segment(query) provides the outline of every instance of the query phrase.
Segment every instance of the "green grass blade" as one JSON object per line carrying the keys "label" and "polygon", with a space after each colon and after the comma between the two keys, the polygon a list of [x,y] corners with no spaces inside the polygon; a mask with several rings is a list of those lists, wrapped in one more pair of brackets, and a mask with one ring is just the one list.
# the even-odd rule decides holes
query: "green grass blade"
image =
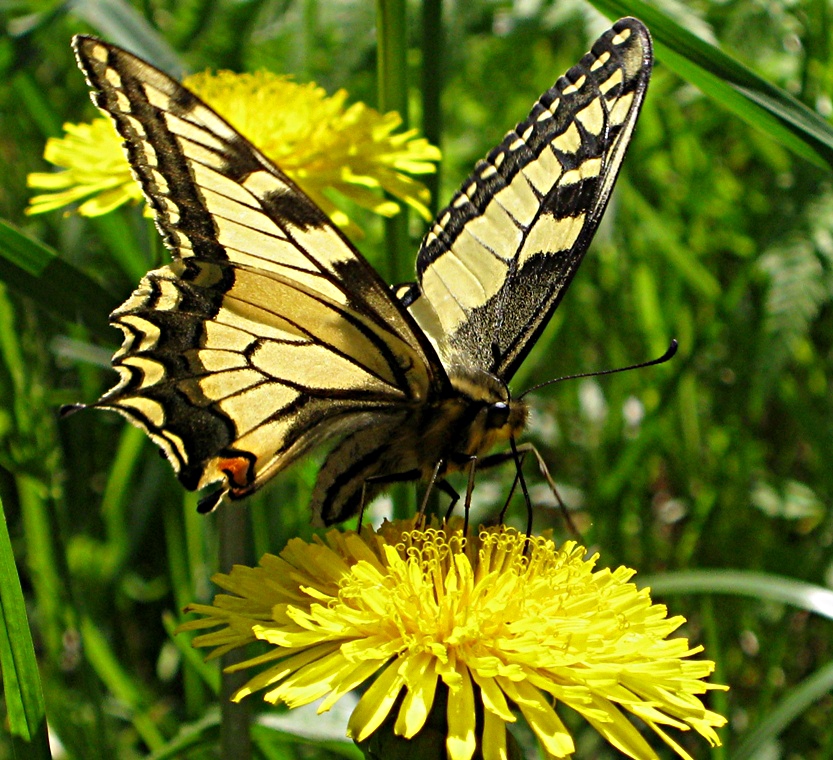
{"label": "green grass blade", "polygon": [[0,280],[32,299],[40,306],[62,319],[80,319],[97,335],[108,341],[112,341],[112,334],[106,317],[119,303],[86,274],[62,260],[50,247],[29,237],[4,220],[0,220]]}
{"label": "green grass blade", "polygon": [[[421,87],[422,107],[422,133],[434,145],[441,146],[442,138],[442,112],[441,99],[446,60],[445,31],[443,20],[441,0],[425,0],[422,4],[422,26],[421,35],[422,57]],[[430,210],[435,216],[439,210],[438,198],[441,180],[440,175],[441,165],[437,165],[437,172],[425,176],[423,180],[431,193]]]}
{"label": "green grass blade", "polygon": [[814,703],[833,691],[833,663],[829,663],[788,692],[778,704],[759,725],[752,729],[738,748],[732,755],[732,760],[745,760],[761,757],[766,746],[774,741],[787,726],[806,711]]}
{"label": "green grass blade", "polygon": [[22,590],[18,576],[4,513],[0,502],[0,652],[5,702],[7,710],[10,732],[21,749],[25,746],[25,756],[37,760],[41,758],[51,758],[46,723],[46,713],[37,662],[28,622]]}
{"label": "green grass blade", "polygon": [[782,576],[756,572],[711,569],[665,573],[661,575],[642,578],[638,581],[641,586],[649,586],[654,594],[664,595],[675,594],[714,593],[745,596],[788,604],[833,620],[833,590]]}
{"label": "green grass blade", "polygon": [[182,74],[183,67],[175,51],[149,22],[133,7],[122,0],[77,0],[71,4],[73,14],[88,23],[100,35],[108,41],[123,46],[171,74],[178,76]]}
{"label": "green grass blade", "polygon": [[624,15],[637,16],[648,26],[655,41],[658,60],[749,124],[763,131],[796,154],[823,168],[833,168],[833,128],[819,115],[785,91],[768,82],[736,60],[698,37],[656,9],[639,0],[589,0],[593,6],[612,18]]}
{"label": "green grass blade", "polygon": [[104,635],[91,619],[85,618],[81,626],[85,650],[91,665],[97,675],[116,699],[125,705],[129,712],[131,723],[144,742],[153,751],[165,745],[165,738],[158,728],[148,707],[147,700],[142,684],[129,673],[123,666]]}
{"label": "green grass blade", "polygon": [[[252,714],[252,706],[250,700],[244,700],[238,703],[231,702],[232,695],[249,680],[249,675],[244,672],[226,672],[227,668],[246,659],[246,653],[241,649],[234,649],[220,657],[222,666],[220,697],[221,721],[221,756],[230,760],[249,760],[252,756],[252,745],[250,729]],[[248,534],[248,519],[242,511],[233,508],[220,510],[218,517],[219,549],[219,567],[224,571],[236,564],[251,564],[249,553],[250,540]]]}
{"label": "green grass blade", "polygon": [[[642,578],[640,584],[651,588],[653,595],[704,593],[720,593],[745,596],[791,605],[833,620],[833,590],[781,576],[756,572],[713,570],[699,570],[668,573],[658,576]],[[774,741],[787,726],[803,714],[814,703],[833,690],[833,664],[828,664],[787,693],[766,718],[747,735],[741,745],[731,756],[733,760],[746,760],[760,755],[766,745]]]}
{"label": "green grass blade", "polygon": [[176,631],[180,622],[172,613],[168,612],[163,615],[162,621],[166,631],[184,659],[184,665],[193,669],[199,676],[203,682],[214,694],[218,694],[220,690],[220,675],[217,661],[206,662],[201,653],[192,647],[191,642],[195,635]]}

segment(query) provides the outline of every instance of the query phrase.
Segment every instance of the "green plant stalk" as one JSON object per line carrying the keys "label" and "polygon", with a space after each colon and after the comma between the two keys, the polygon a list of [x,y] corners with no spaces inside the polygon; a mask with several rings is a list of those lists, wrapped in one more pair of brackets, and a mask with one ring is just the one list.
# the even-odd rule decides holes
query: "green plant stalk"
{"label": "green plant stalk", "polygon": [[[397,111],[403,119],[403,128],[407,129],[409,123],[408,108],[407,43],[406,4],[404,0],[377,0],[377,17],[376,21],[378,46],[377,51],[378,107],[381,112]],[[413,278],[410,260],[404,253],[409,250],[408,221],[407,207],[403,206],[399,214],[385,221],[385,236],[386,254],[385,274],[389,282],[402,282]]]}
{"label": "green plant stalk", "polygon": [[[139,212],[131,207],[119,209],[104,215],[88,218],[87,222],[94,228],[96,233],[107,246],[108,253],[132,282],[138,283],[153,265],[150,256],[150,252],[140,239],[142,227],[130,223],[131,216]],[[138,209],[145,210],[144,203]]]}
{"label": "green plant stalk", "polygon": [[[249,518],[253,543],[253,557],[259,560],[266,553],[276,553],[279,547],[270,545],[271,534],[268,508],[262,494],[255,494],[248,501]],[[275,488],[279,488],[282,496],[290,490],[287,483],[282,483]]]}
{"label": "green plant stalk", "polygon": [[216,569],[215,552],[216,538],[212,530],[219,526],[197,511],[199,496],[193,492],[182,491],[182,511],[185,532],[184,543],[180,545],[179,551],[185,551],[189,570],[189,595],[186,604],[198,599],[204,600],[208,598],[211,589],[210,576]]}
{"label": "green plant stalk", "polygon": [[[231,701],[231,696],[249,679],[245,672],[227,673],[226,668],[247,658],[243,649],[235,649],[221,657],[222,672],[220,698],[221,718],[221,747],[220,756],[226,760],[249,760],[252,756],[252,744],[250,732],[251,714],[251,702],[247,700],[237,703]],[[234,564],[251,564],[248,548],[248,519],[244,507],[238,504],[226,504],[221,507],[218,513],[219,529],[219,567],[222,572],[228,572]]]}
{"label": "green plant stalk", "polygon": [[[422,110],[422,133],[433,144],[440,147],[442,138],[442,123],[441,96],[443,87],[445,43],[441,0],[425,0],[422,4],[422,61],[421,84]],[[431,193],[430,211],[435,217],[439,209],[439,193],[441,164],[437,164],[437,172],[425,176],[423,181]]]}
{"label": "green plant stalk", "polygon": [[[403,128],[407,129],[409,125],[407,52],[407,9],[405,0],[377,0],[377,55],[378,107],[381,112],[396,111],[401,115]],[[411,243],[408,231],[408,208],[403,204],[401,210],[395,217],[384,219],[385,235],[385,263],[383,274],[389,283],[398,283],[413,280],[414,274],[411,252]],[[400,486],[393,489],[393,503],[399,505],[410,505],[409,492]]]}
{"label": "green plant stalk", "polygon": [[683,439],[690,461],[697,462],[702,453],[702,434],[698,417],[698,405],[699,391],[697,385],[697,379],[694,373],[686,372],[681,375],[679,384],[678,397],[680,420],[680,425],[683,435]]}
{"label": "green plant stalk", "polygon": [[118,574],[130,551],[131,539],[128,531],[127,506],[130,485],[136,467],[140,460],[145,438],[145,433],[132,425],[126,425],[123,429],[116,454],[110,469],[101,504],[101,513],[106,527],[108,567],[105,571],[106,575],[113,576]]}
{"label": "green plant stalk", "polygon": [[[177,610],[181,611],[189,602],[194,601],[194,584],[187,552],[183,550],[187,546],[182,523],[183,519],[182,511],[174,500],[165,500],[163,507],[163,516],[169,579]],[[197,716],[205,707],[204,690],[200,679],[191,666],[192,662],[186,657],[183,666],[183,688],[187,716]],[[166,629],[174,642],[181,650],[188,650],[175,635],[175,623],[163,619]]]}
{"label": "green plant stalk", "polygon": [[[168,538],[169,552],[179,555],[169,559],[172,583],[176,584],[176,597],[179,611],[194,600],[207,601],[211,594],[210,574],[216,569],[215,553],[210,547],[216,547],[217,541],[213,529],[222,525],[197,512],[198,496],[192,492],[183,492],[181,508],[174,510],[177,514],[170,516],[169,523],[176,523],[176,533]],[[206,671],[187,667],[184,671],[186,695],[189,705],[195,706],[205,701],[205,691],[201,684],[206,681]],[[215,678],[209,685],[215,697],[220,694],[220,673],[213,670]],[[233,561],[244,562],[246,557],[242,556]],[[178,569],[174,564],[182,564]],[[205,668],[213,667],[205,664]],[[198,715],[198,711],[190,713]]]}
{"label": "green plant stalk", "polygon": [[318,0],[301,0],[301,31],[297,38],[298,49],[296,73],[305,80],[313,78],[314,56],[318,24]]}
{"label": "green plant stalk", "polygon": [[189,557],[185,550],[186,544],[185,535],[182,524],[183,519],[179,505],[175,500],[164,503],[163,512],[164,530],[167,554],[169,580],[177,609],[181,610],[189,603],[193,601],[193,582],[190,570]]}

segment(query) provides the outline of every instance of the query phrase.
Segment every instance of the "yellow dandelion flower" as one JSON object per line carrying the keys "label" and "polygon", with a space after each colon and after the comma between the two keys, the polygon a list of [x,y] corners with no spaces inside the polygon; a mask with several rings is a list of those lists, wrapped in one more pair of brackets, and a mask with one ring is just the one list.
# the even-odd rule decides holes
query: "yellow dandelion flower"
{"label": "yellow dandelion flower", "polygon": [[295,707],[323,698],[318,712],[327,711],[340,697],[375,676],[350,717],[347,735],[362,743],[390,719],[395,734],[410,740],[426,726],[441,690],[445,697],[445,745],[451,760],[469,760],[479,748],[486,760],[508,757],[506,727],[520,713],[534,731],[548,757],[563,758],[574,753],[574,741],[554,708],[562,706],[578,712],[609,742],[633,759],[658,757],[627,715],[641,719],[684,759],[690,757],[665,729],[695,730],[714,746],[720,743],[714,728],[724,725],[726,719],[704,707],[698,695],[722,687],[702,681],[713,672],[714,663],[690,658],[702,650],[681,638],[666,638],[685,621],[680,617],[667,618],[665,608],[629,581],[635,572],[627,568],[594,570],[598,556],[587,558],[585,549],[570,540],[559,549],[549,538],[531,538],[505,527],[481,529],[477,536],[464,540],[461,521],[420,530],[412,520],[385,524],[376,531],[332,532],[310,544],[294,538],[279,556],[265,555],[256,569],[236,565],[230,574],[214,576],[215,583],[230,593],[218,595],[212,605],[193,605],[188,609],[204,616],[181,626],[185,631],[221,627],[196,637],[193,645],[215,647],[212,657],[258,639],[274,646],[269,652],[234,666],[234,670],[269,664],[233,697],[237,700],[264,688],[266,701]]}
{"label": "yellow dandelion flower", "polygon": [[[357,231],[345,214],[324,193],[331,189],[379,215],[391,216],[399,212],[399,204],[384,197],[382,190],[415,208],[427,221],[430,217],[427,205],[431,197],[425,185],[409,176],[434,172],[441,153],[424,139],[416,137],[416,131],[395,132],[401,125],[401,117],[395,112],[382,114],[360,102],[346,107],[347,94],[343,89],[330,97],[316,84],[301,85],[267,71],[245,74],[220,71],[215,74],[205,73],[185,78],[185,85],[215,109],[294,180],[340,226]],[[119,138],[108,119],[101,117],[88,124],[64,124],[65,137],[48,139],[44,159],[66,171],[54,173],[31,173],[28,179],[29,186],[47,192],[32,197],[27,214],[44,213],[83,200],[77,211],[89,217],[105,213],[124,203],[141,199],[141,191],[131,175]]]}
{"label": "yellow dandelion flower", "polygon": [[109,119],[99,118],[87,124],[64,123],[64,138],[48,138],[44,152],[45,160],[65,170],[60,172],[42,173],[29,173],[27,186],[47,192],[32,197],[26,214],[44,213],[79,202],[78,213],[90,217],[103,215],[128,202],[137,202],[142,199],[142,190],[132,175],[119,138]]}

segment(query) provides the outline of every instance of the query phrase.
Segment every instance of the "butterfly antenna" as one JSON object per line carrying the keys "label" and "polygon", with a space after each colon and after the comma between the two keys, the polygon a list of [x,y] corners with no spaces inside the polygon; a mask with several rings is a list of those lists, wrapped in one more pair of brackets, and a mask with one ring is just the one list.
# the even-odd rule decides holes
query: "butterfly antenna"
{"label": "butterfly antenna", "polygon": [[648,361],[619,368],[576,374],[553,379],[541,383],[531,387],[519,395],[519,399],[532,392],[549,385],[568,380],[572,380],[590,377],[597,377],[659,365],[671,360],[677,352],[678,348],[678,341],[673,338],[666,352],[661,357]]}

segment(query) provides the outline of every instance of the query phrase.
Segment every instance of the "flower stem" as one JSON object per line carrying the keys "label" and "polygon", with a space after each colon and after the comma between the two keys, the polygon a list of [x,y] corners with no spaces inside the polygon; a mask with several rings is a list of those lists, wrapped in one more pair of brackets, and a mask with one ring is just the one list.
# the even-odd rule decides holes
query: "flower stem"
{"label": "flower stem", "polygon": [[[250,733],[251,707],[248,699],[238,703],[231,702],[231,697],[247,680],[245,673],[226,673],[224,669],[246,658],[244,649],[236,649],[223,656],[221,662],[223,671],[222,676],[220,700],[221,710],[221,749],[220,756],[226,760],[249,760],[252,756],[252,745]],[[218,513],[219,525],[219,566],[226,571],[236,564],[242,564],[248,560],[247,521],[245,511],[233,505],[225,505]]]}
{"label": "flower stem", "polygon": [[[421,84],[423,134],[433,145],[441,146],[442,130],[441,107],[441,97],[444,75],[444,65],[445,43],[442,13],[442,0],[424,0],[422,7],[422,61]],[[439,210],[438,201],[441,165],[438,164],[436,173],[426,176],[424,181],[431,194],[430,211],[435,216]]]}
{"label": "flower stem", "polygon": [[[378,105],[381,112],[398,111],[403,121],[403,128],[408,128],[407,30],[406,0],[377,0],[377,35]],[[409,250],[408,223],[407,207],[403,207],[399,214],[385,221],[386,259],[385,273],[389,282],[401,282],[413,278],[409,258],[407,265],[403,252]]]}

